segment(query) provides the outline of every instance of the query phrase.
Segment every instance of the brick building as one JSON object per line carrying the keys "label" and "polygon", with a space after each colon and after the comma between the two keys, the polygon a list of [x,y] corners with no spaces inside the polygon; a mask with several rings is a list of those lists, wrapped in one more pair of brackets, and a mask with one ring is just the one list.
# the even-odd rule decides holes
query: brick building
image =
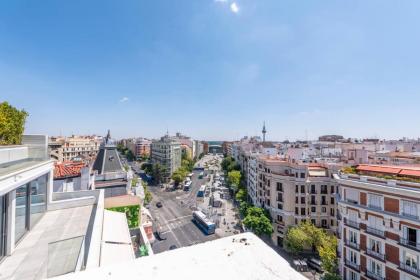
{"label": "brick building", "polygon": [[335,176],[339,185],[339,193],[337,198],[339,217],[339,240],[340,271],[343,279],[404,280],[420,279],[420,168],[408,168],[397,166],[359,165],[353,173],[341,173]]}

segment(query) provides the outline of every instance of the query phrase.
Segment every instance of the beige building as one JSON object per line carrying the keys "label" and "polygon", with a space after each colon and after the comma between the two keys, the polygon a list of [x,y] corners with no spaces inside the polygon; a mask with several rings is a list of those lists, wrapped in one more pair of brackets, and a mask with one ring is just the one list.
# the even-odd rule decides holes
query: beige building
{"label": "beige building", "polygon": [[274,221],[274,232],[272,236],[273,242],[282,247],[284,235],[288,226],[299,224],[302,221],[306,221],[311,222],[317,226],[326,229],[331,232],[335,232],[337,227],[336,214],[336,206],[335,195],[337,191],[337,185],[332,175],[333,171],[325,166],[317,164],[295,164],[274,156],[259,156],[256,163],[257,177],[255,201],[257,205],[268,209]]}
{"label": "beige building", "polygon": [[70,161],[78,158],[85,159],[89,159],[95,157],[99,149],[101,143],[101,139],[95,136],[74,136],[69,137],[50,137],[48,145],[50,157],[56,160],[61,162],[66,161]]}
{"label": "beige building", "polygon": [[341,218],[339,222],[340,242],[339,241],[340,271],[343,279],[406,280],[420,279],[420,168],[376,165],[359,165],[352,174],[342,173],[336,176],[339,186],[338,210]]}
{"label": "beige building", "polygon": [[161,165],[165,168],[164,180],[167,181],[178,168],[181,167],[181,146],[180,142],[176,139],[167,135],[162,137],[158,140],[153,140],[151,146],[151,160],[153,164],[157,163]]}

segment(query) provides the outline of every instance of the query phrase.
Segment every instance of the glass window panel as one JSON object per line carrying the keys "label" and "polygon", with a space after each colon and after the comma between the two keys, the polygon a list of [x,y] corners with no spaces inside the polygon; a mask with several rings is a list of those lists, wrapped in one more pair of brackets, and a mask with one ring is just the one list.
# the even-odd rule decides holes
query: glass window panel
{"label": "glass window panel", "polygon": [[18,242],[22,237],[25,233],[27,229],[27,184],[16,189],[16,195],[15,216],[15,242]]}
{"label": "glass window panel", "polygon": [[48,178],[48,175],[45,175],[31,182],[30,183],[30,195],[31,199],[30,214],[30,220],[31,228],[39,221],[43,214],[46,210],[46,194]]}

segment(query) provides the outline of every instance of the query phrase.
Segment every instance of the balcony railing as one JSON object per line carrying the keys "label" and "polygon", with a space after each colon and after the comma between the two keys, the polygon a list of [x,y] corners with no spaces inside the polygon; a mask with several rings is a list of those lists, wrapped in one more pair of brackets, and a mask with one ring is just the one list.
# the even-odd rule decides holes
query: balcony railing
{"label": "balcony railing", "polygon": [[366,271],[366,276],[368,276],[368,278],[376,280],[385,280],[385,278],[380,275],[377,274],[371,271],[367,270]]}
{"label": "balcony railing", "polygon": [[407,217],[413,219],[419,220],[419,216],[417,215],[415,215],[407,213],[402,212],[401,215],[405,217]]}
{"label": "balcony railing", "polygon": [[351,240],[346,239],[345,242],[346,246],[350,247],[357,250],[360,250],[360,245],[354,242],[349,241]]}
{"label": "balcony railing", "polygon": [[414,249],[420,251],[420,243],[415,242],[404,238],[400,238],[400,244],[409,248]]}
{"label": "balcony railing", "polygon": [[345,224],[348,226],[352,227],[356,229],[359,229],[359,224],[358,222],[347,219],[345,219]]}
{"label": "balcony railing", "polygon": [[347,259],[345,260],[345,264],[355,270],[360,271],[360,265],[356,264],[351,261]]}
{"label": "balcony railing", "polygon": [[321,194],[328,194],[328,191],[326,189],[325,191],[321,190]]}
{"label": "balcony railing", "polygon": [[379,259],[385,261],[385,255],[370,249],[367,249],[366,252],[366,254]]}
{"label": "balcony railing", "polygon": [[385,232],[381,230],[367,226],[366,228],[366,232],[367,232],[373,235],[381,237],[385,237]]}
{"label": "balcony railing", "polygon": [[359,204],[359,202],[355,200],[350,199],[346,199],[346,202],[353,204]]}
{"label": "balcony railing", "polygon": [[415,275],[420,277],[420,272],[419,268],[410,266],[403,262],[400,262],[400,269],[401,269],[407,272]]}
{"label": "balcony railing", "polygon": [[316,190],[312,190],[311,189],[310,194],[317,194],[317,191]]}
{"label": "balcony railing", "polygon": [[375,205],[369,204],[368,207],[375,210],[379,210],[382,211],[382,209],[383,211],[382,206]]}

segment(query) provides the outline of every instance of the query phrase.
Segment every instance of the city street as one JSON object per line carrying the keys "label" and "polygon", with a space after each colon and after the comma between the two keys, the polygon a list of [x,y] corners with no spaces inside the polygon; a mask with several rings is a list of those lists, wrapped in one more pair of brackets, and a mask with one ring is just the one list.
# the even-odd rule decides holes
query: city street
{"label": "city street", "polygon": [[[206,182],[206,179],[198,179],[198,175],[201,171],[194,171],[191,189],[187,192],[182,190],[168,191],[162,188],[155,186],[150,186],[149,189],[153,194],[153,200],[150,204],[150,211],[154,219],[154,231],[161,232],[155,236],[157,240],[152,244],[153,252],[158,253],[171,249],[183,247],[216,239],[217,237],[215,234],[208,236],[203,233],[192,221],[192,212],[197,206],[196,197],[200,186]],[[164,205],[160,208],[156,207],[156,203],[160,201]]]}

